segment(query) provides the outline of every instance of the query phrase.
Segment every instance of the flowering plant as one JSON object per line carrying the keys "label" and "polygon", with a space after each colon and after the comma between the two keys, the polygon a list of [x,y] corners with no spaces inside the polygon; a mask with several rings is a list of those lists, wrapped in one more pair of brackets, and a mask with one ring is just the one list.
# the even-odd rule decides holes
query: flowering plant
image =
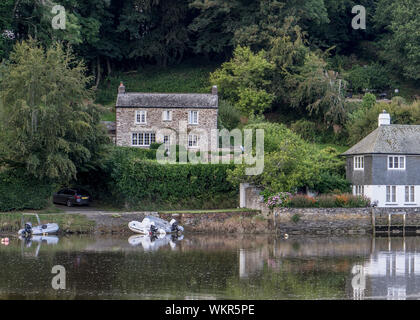
{"label": "flowering plant", "polygon": [[289,192],[281,192],[267,198],[267,204],[271,209],[275,207],[282,207],[286,206],[289,200],[292,196],[293,195]]}

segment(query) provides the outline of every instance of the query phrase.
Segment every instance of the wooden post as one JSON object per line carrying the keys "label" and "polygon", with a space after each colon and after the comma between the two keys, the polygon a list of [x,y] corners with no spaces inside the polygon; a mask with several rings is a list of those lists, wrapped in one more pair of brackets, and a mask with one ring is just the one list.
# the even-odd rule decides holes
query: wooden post
{"label": "wooden post", "polygon": [[403,237],[405,237],[405,233],[406,219],[406,213],[404,213],[403,216]]}
{"label": "wooden post", "polygon": [[373,237],[375,237],[376,226],[375,225],[375,212],[373,208],[371,208],[371,215],[372,223],[373,233]]}
{"label": "wooden post", "polygon": [[390,232],[391,222],[391,214],[388,214],[388,236],[390,236]]}

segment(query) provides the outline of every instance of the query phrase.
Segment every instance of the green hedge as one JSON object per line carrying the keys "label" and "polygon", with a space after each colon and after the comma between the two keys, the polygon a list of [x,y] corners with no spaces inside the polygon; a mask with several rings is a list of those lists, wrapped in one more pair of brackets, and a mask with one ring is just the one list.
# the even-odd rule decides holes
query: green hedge
{"label": "green hedge", "polygon": [[238,201],[238,190],[226,178],[228,169],[232,169],[234,165],[216,164],[160,164],[155,161],[140,159],[127,158],[121,160],[112,168],[111,179],[114,199],[132,208],[140,208],[197,209],[212,209],[232,207],[237,207]]}
{"label": "green hedge", "polygon": [[55,188],[53,184],[36,180],[28,177],[20,170],[8,170],[0,172],[0,211],[4,212],[8,211],[28,209],[41,209],[47,207],[50,203],[52,194]]}

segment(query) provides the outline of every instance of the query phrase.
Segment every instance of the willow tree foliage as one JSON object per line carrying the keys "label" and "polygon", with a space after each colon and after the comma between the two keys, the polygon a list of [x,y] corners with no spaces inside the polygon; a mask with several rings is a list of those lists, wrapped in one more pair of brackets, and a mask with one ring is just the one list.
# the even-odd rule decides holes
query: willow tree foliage
{"label": "willow tree foliage", "polygon": [[99,159],[104,144],[107,140],[99,120],[99,109],[87,103],[92,94],[87,88],[90,78],[85,75],[87,69],[82,62],[76,60],[74,54],[60,43],[55,43],[46,50],[33,39],[16,44],[8,62],[1,70],[0,96],[1,100],[0,125],[0,164],[15,167],[25,168],[28,173],[40,179],[47,178],[62,182],[66,182],[75,178],[78,171],[94,167]]}

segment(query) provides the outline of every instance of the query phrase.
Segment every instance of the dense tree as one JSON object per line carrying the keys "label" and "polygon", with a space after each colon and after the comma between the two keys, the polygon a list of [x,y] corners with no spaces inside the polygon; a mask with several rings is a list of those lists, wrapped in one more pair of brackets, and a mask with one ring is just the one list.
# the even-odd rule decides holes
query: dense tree
{"label": "dense tree", "polygon": [[405,77],[409,79],[420,80],[420,35],[418,31],[420,28],[420,2],[416,0],[399,1],[385,0],[379,0],[377,6],[375,18],[377,27],[382,33],[382,38],[380,42],[381,47],[380,56],[391,64],[395,70],[399,72]]}
{"label": "dense tree", "polygon": [[222,96],[236,106],[244,115],[248,115],[257,113],[261,113],[271,106],[274,96],[267,91],[271,83],[271,74],[274,69],[274,65],[267,60],[265,56],[267,54],[263,50],[255,54],[247,47],[242,47],[238,46],[235,50],[233,58],[229,61],[224,63],[221,68],[210,75],[211,83],[217,84],[220,88]]}
{"label": "dense tree", "polygon": [[103,146],[107,139],[99,122],[99,113],[97,108],[85,102],[93,95],[86,88],[90,78],[85,76],[86,69],[83,63],[77,61],[69,49],[58,43],[54,44],[46,50],[36,41],[32,40],[17,43],[10,56],[10,60],[2,69],[0,93],[1,100],[0,109],[0,163],[8,166],[25,168],[27,172],[39,179],[49,178],[61,182],[66,182],[76,177],[77,171],[91,169],[100,158]]}

